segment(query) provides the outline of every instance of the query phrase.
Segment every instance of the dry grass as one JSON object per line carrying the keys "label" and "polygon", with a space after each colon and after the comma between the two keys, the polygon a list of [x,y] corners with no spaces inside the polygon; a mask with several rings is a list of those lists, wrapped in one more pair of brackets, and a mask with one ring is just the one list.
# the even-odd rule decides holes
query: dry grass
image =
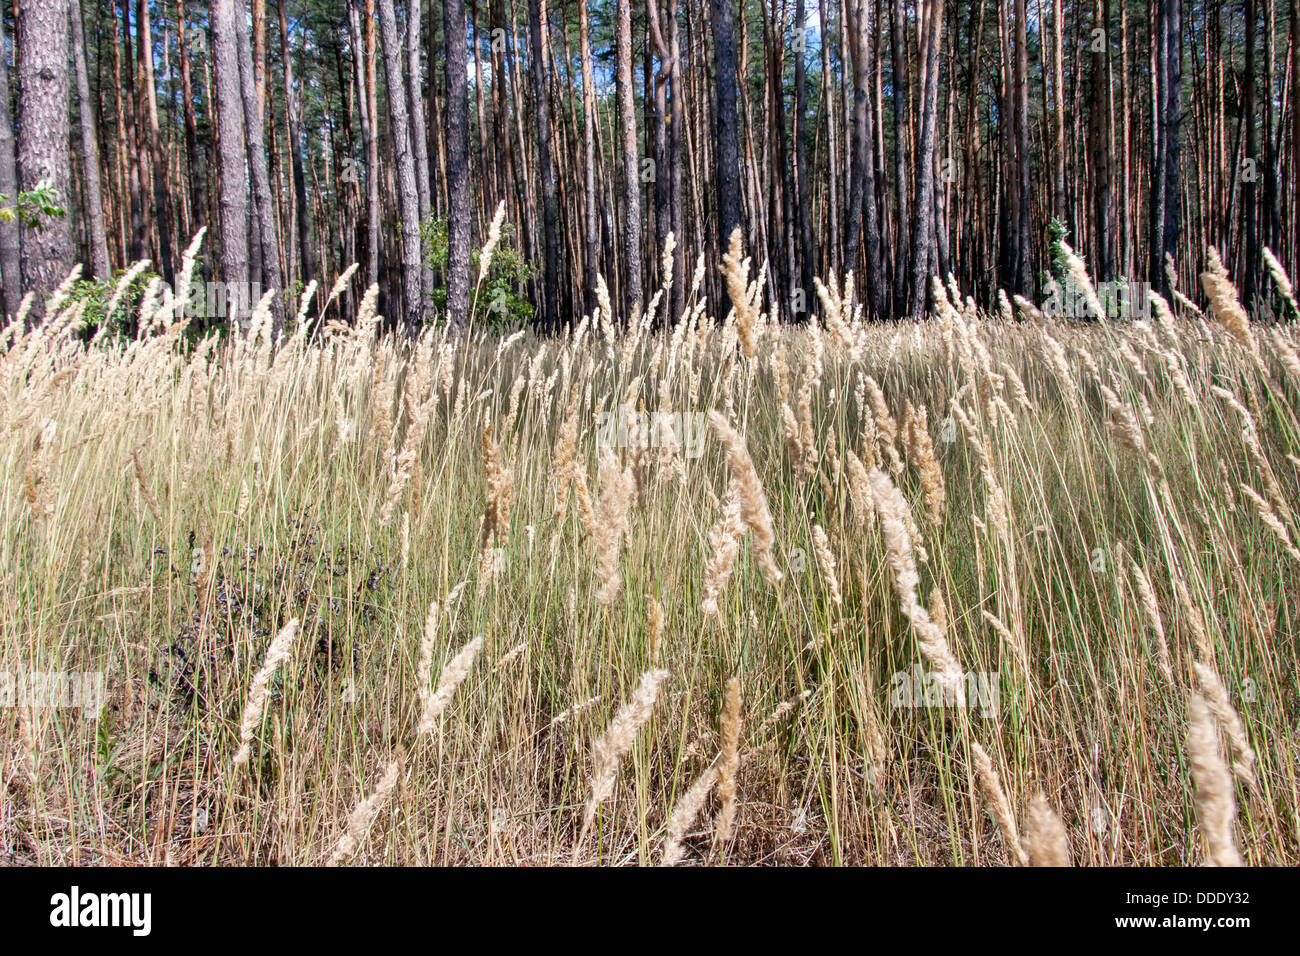
{"label": "dry grass", "polygon": [[[935,319],[864,326],[834,280],[820,288],[825,326],[776,323],[738,245],[728,253],[727,282],[741,315],[711,317],[694,281],[685,315],[626,329],[609,310],[555,340],[430,330],[416,343],[378,334],[372,289],[354,327],[332,317],[273,344],[264,312],[239,341],[184,344],[180,309],[163,295],[135,341],[77,339],[78,304],[66,304],[37,331],[0,333],[0,589],[0,672],[103,671],[108,701],[97,722],[67,708],[0,709],[0,861],[23,863],[610,863],[1155,864],[1300,862],[1296,652],[1300,365],[1291,328],[1255,334],[1213,255],[1204,318],[1179,299],[1149,322],[1063,326],[1016,301],[1024,322],[949,300],[943,283]],[[681,435],[634,427],[658,446],[597,448],[598,415],[623,409],[687,414],[706,435],[698,458]],[[949,706],[899,706],[895,683],[914,669],[938,671]],[[995,707],[961,706],[970,672],[997,676]]]}

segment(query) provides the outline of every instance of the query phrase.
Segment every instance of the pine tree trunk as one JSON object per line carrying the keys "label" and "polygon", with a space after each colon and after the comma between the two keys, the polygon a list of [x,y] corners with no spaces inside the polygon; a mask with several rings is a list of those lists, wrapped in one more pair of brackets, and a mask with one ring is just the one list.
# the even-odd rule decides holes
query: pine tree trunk
{"label": "pine tree trunk", "polygon": [[221,241],[219,257],[222,281],[238,290],[247,289],[249,279],[246,174],[247,153],[244,138],[244,122],[236,36],[236,0],[213,0],[210,10],[211,42],[214,77],[220,180],[219,200]]}
{"label": "pine tree trunk", "polygon": [[148,132],[152,170],[153,212],[158,239],[159,261],[155,264],[168,284],[174,281],[174,267],[170,223],[170,210],[168,206],[168,160],[165,143],[161,136],[154,77],[151,19],[148,0],[139,0],[139,12],[138,27],[140,60],[143,67],[143,93],[149,127]]}
{"label": "pine tree trunk", "polygon": [[[864,171],[863,194],[863,230],[867,256],[866,284],[868,313],[876,318],[883,315],[886,289],[883,271],[876,180],[877,157],[875,129],[876,123],[876,110],[868,87],[866,101],[866,127],[867,153]],[[876,34],[872,24],[870,0],[862,0],[862,56],[868,85],[873,61],[872,37]],[[933,149],[930,155],[933,164]]]}
{"label": "pine tree trunk", "polygon": [[561,278],[559,267],[558,210],[551,141],[551,115],[546,47],[541,0],[529,0],[529,18],[532,65],[532,77],[535,84],[536,123],[539,175],[542,193],[543,271],[541,282],[542,326],[552,331],[558,328],[559,317],[557,293]]}
{"label": "pine tree trunk", "polygon": [[[15,220],[0,220],[0,327],[4,326],[18,311],[23,293],[19,223]],[[10,101],[10,87],[7,63],[4,18],[0,15],[0,193],[11,203],[18,193],[14,134]]]}
{"label": "pine tree trunk", "polygon": [[[716,117],[715,172],[718,189],[717,221],[718,227],[717,243],[720,250],[725,248],[732,231],[741,225],[740,162],[736,104],[737,100],[733,0],[711,0],[712,23],[715,53]],[[720,304],[721,314],[725,314],[729,304],[725,301]]]}
{"label": "pine tree trunk", "polygon": [[850,160],[850,176],[845,225],[845,270],[858,272],[865,187],[870,154],[870,143],[867,125],[868,98],[867,79],[868,75],[864,45],[866,31],[863,8],[867,0],[847,0],[845,31],[848,37],[853,76],[852,149]]}
{"label": "pine tree trunk", "polygon": [[798,275],[795,261],[796,215],[790,186],[797,174],[791,169],[785,118],[784,73],[784,43],[777,37],[774,26],[780,15],[773,0],[772,16],[765,18],[763,40],[766,63],[767,113],[766,161],[764,166],[767,183],[769,213],[765,220],[767,234],[768,282],[774,298],[786,305],[790,302],[790,290]]}
{"label": "pine tree trunk", "polygon": [[[891,7],[891,54],[893,67],[892,102],[895,134],[894,141],[894,167],[897,228],[895,242],[896,256],[901,259],[902,251],[909,247],[911,225],[906,158],[906,137],[903,132],[908,128],[909,80],[909,66],[903,29],[901,0],[893,0]],[[902,312],[908,304],[907,290],[908,272],[900,264],[894,269],[893,294],[893,311]]]}
{"label": "pine tree trunk", "polygon": [[177,35],[180,59],[181,90],[184,118],[185,153],[188,160],[190,196],[190,214],[188,231],[191,236],[208,223],[208,214],[204,177],[199,174],[207,172],[206,164],[201,162],[198,135],[198,127],[189,47],[191,27],[185,17],[185,0],[177,0]]}
{"label": "pine tree trunk", "polygon": [[1159,0],[1154,40],[1156,47],[1156,88],[1154,108],[1156,123],[1152,177],[1152,233],[1150,237],[1150,281],[1155,287],[1168,295],[1168,283],[1165,276],[1165,255],[1177,258],[1177,244],[1179,231],[1179,115],[1181,70],[1180,65],[1180,0]]}
{"label": "pine tree trunk", "polygon": [[624,293],[624,318],[630,322],[639,316],[642,304],[642,283],[640,175],[632,76],[632,38],[630,8],[631,0],[617,0],[617,32],[616,87],[622,148],[624,217],[622,248],[626,278]]}
{"label": "pine tree trunk", "polygon": [[[352,0],[348,8],[349,24],[359,115],[365,154],[364,169],[366,180],[366,245],[366,286],[379,282],[379,176],[375,102],[371,80],[374,50],[373,33],[373,19],[368,9],[366,22],[363,27],[361,0]],[[357,169],[350,165],[345,167],[344,175],[356,178]]]}
{"label": "pine tree trunk", "polygon": [[[391,136],[393,143],[397,198],[400,219],[402,291],[402,320],[407,332],[413,336],[418,334],[423,322],[422,269],[419,229],[420,215],[416,173],[403,73],[403,48],[399,41],[393,0],[379,0],[380,36],[383,53]],[[458,46],[463,47],[463,15],[462,11],[460,36],[462,40]],[[462,68],[460,82],[463,90],[466,79]]]}
{"label": "pine tree trunk", "polygon": [[1300,0],[1292,0],[1290,28],[1291,46],[1291,70],[1290,105],[1292,113],[1291,176],[1291,190],[1292,196],[1290,241],[1292,253],[1291,260],[1291,275],[1300,275]]}
{"label": "pine tree trunk", "polygon": [[[668,234],[674,232],[672,206],[672,168],[678,161],[677,156],[670,156],[671,140],[667,117],[667,91],[673,79],[677,64],[664,38],[657,0],[647,0],[648,33],[659,61],[654,77],[652,104],[652,119],[654,143],[654,195],[656,254],[662,254]],[[665,302],[661,315],[667,314],[671,303]],[[660,276],[660,285],[669,277]]]}
{"label": "pine tree trunk", "polygon": [[920,138],[917,153],[918,180],[916,210],[916,222],[913,234],[908,314],[918,317],[924,309],[927,293],[927,279],[931,274],[931,265],[938,258],[935,249],[934,194],[934,161],[938,88],[938,52],[942,28],[943,0],[930,0],[929,27]]}
{"label": "pine tree trunk", "polygon": [[102,280],[111,278],[102,199],[97,138],[95,128],[95,113],[91,98],[81,11],[79,0],[70,0],[71,34],[76,75],[82,152],[86,233],[94,277]]}
{"label": "pine tree trunk", "polygon": [[1256,118],[1257,96],[1256,61],[1258,11],[1255,0],[1245,0],[1245,70],[1243,78],[1242,108],[1245,126],[1245,147],[1246,171],[1241,175],[1244,216],[1244,253],[1241,269],[1242,299],[1249,310],[1257,290],[1256,277],[1259,254],[1258,229],[1258,179],[1261,173]]}
{"label": "pine tree trunk", "polygon": [[447,39],[447,52],[445,64],[447,181],[449,206],[448,215],[448,270],[446,307],[447,321],[454,327],[463,327],[469,322],[470,254],[470,227],[469,176],[467,150],[467,57],[463,0],[444,0],[444,34]]}
{"label": "pine tree trunk", "polygon": [[822,26],[821,56],[823,99],[825,106],[821,125],[827,132],[827,231],[825,268],[829,274],[835,275],[839,269],[839,250],[840,236],[839,219],[840,197],[840,156],[837,147],[836,131],[839,127],[835,112],[835,84],[831,66],[830,45],[824,38],[829,25],[827,0],[818,0],[819,22]]}
{"label": "pine tree trunk", "polygon": [[256,98],[256,107],[259,118],[265,115],[266,81],[265,73],[266,55],[265,28],[265,0],[251,0],[251,42],[250,57],[252,65],[253,84]]}
{"label": "pine tree trunk", "polygon": [[[489,141],[487,134],[488,129],[484,89],[486,77],[482,55],[476,55],[474,59],[476,129],[478,153],[482,170],[492,170],[497,162],[496,151],[499,145],[494,141]],[[496,181],[493,176],[485,172],[480,175],[478,195],[482,221],[490,221],[500,197],[494,188]],[[472,49],[481,50],[481,35],[478,24],[479,9],[478,0],[471,0],[468,16]],[[436,101],[436,90],[431,90],[430,99]],[[430,32],[434,32],[431,23]]]}
{"label": "pine tree trunk", "polygon": [[[421,12],[422,0],[409,0],[405,39],[406,57],[406,94],[409,101],[410,130],[415,169],[420,223],[424,223],[431,215],[432,204],[429,166],[428,133],[426,129],[422,91],[420,60]],[[433,271],[422,256],[421,288],[425,297],[432,293],[434,280]]]}
{"label": "pine tree trunk", "polygon": [[599,273],[600,232],[596,183],[597,161],[595,145],[595,127],[597,122],[587,4],[579,2],[581,70],[583,90],[584,142],[584,311],[592,315],[597,305],[596,298],[597,277]]}
{"label": "pine tree trunk", "polygon": [[673,261],[673,282],[669,316],[672,323],[679,321],[685,303],[684,264],[687,247],[683,220],[682,181],[683,175],[682,144],[683,118],[686,110],[685,81],[680,50],[678,0],[668,0],[669,52],[673,67],[670,80],[671,86],[668,159],[670,166],[670,207],[671,223],[677,246]]}
{"label": "pine tree trunk", "polygon": [[1109,5],[1103,0],[1096,0],[1094,7],[1094,28],[1107,31],[1102,39],[1104,50],[1094,50],[1092,56],[1092,98],[1090,116],[1093,175],[1093,220],[1095,257],[1091,265],[1094,278],[1101,281],[1110,281],[1114,275],[1113,241],[1111,215],[1111,159],[1109,119],[1109,70],[1107,65],[1109,52]]}
{"label": "pine tree trunk", "polygon": [[1062,0],[1053,0],[1053,89],[1054,115],[1053,188],[1054,196],[1052,214],[1064,220],[1069,219],[1065,188],[1066,151],[1065,127],[1063,19]]}
{"label": "pine tree trunk", "polygon": [[299,252],[304,286],[318,275],[315,263],[315,241],[312,212],[306,190],[299,100],[295,86],[286,12],[287,0],[277,0],[277,11],[280,31],[286,118],[288,130],[292,180],[297,211]]}
{"label": "pine tree trunk", "polygon": [[1014,283],[1009,291],[1024,294],[1030,291],[1031,217],[1032,204],[1030,170],[1031,161],[1029,132],[1028,89],[1027,13],[1025,0],[1015,0],[1016,29],[1015,34],[1015,63],[1016,141],[1018,188],[1017,251]]}
{"label": "pine tree trunk", "polygon": [[[67,67],[69,32],[69,6],[67,0],[22,0],[17,15],[17,47],[21,52],[17,65],[20,100],[17,163],[19,192],[34,190],[42,181],[51,184],[63,204],[69,201],[69,78]],[[48,217],[39,229],[25,229],[21,237],[21,262],[22,288],[27,291],[48,292],[64,280],[72,267],[74,253],[67,217]],[[36,323],[44,316],[41,301],[29,314],[29,321]]]}
{"label": "pine tree trunk", "polygon": [[277,293],[272,300],[272,334],[277,337],[283,331],[284,317],[283,287],[275,206],[267,164],[262,114],[259,100],[250,31],[241,0],[236,8],[236,38],[238,43],[240,83],[243,103],[249,176],[257,222],[256,226],[262,260],[263,293],[273,290]]}
{"label": "pine tree trunk", "polygon": [[796,212],[799,240],[798,269],[799,285],[805,304],[813,293],[813,273],[816,256],[812,232],[809,202],[809,178],[812,172],[808,167],[806,141],[807,135],[806,52],[805,40],[806,14],[805,0],[796,0],[794,29],[797,41],[794,48],[795,77],[794,161],[796,185]]}
{"label": "pine tree trunk", "polygon": [[[144,187],[141,155],[142,149],[138,127],[140,108],[138,101],[139,84],[136,77],[136,70],[129,67],[130,48],[132,32],[131,21],[131,2],[122,0],[123,50],[115,49],[115,59],[125,54],[129,63],[125,73],[126,109],[124,123],[119,125],[124,166],[127,171],[129,196],[131,259],[137,261],[150,256],[148,240],[149,230],[144,208]],[[121,75],[120,58],[116,64]]]}

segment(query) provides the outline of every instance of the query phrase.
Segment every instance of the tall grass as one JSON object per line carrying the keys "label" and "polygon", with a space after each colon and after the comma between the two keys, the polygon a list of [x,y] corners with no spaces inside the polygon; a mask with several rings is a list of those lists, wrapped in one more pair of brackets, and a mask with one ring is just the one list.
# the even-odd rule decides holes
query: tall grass
{"label": "tall grass", "polygon": [[[861,324],[844,280],[819,286],[824,321],[780,324],[734,243],[726,283],[740,315],[713,316],[694,284],[681,317],[652,310],[632,329],[606,306],[556,339],[429,330],[415,342],[380,333],[373,288],[351,326],[326,311],[273,343],[264,302],[244,337],[186,345],[180,306],[156,289],[136,340],[81,339],[77,303],[53,303],[41,328],[0,333],[0,673],[104,672],[108,697],[98,719],[69,708],[0,708],[0,860],[47,863],[866,863],[899,864],[1300,862],[1296,655],[1300,362],[1292,328],[1252,329],[1212,252],[1205,282],[1211,311],[1159,301],[1153,321],[1063,325],[1018,301],[1023,320],[981,311],[936,280],[937,313],[923,322]],[[699,458],[686,437],[634,422],[622,447],[598,447],[600,413],[643,410],[711,418]],[[899,706],[899,677],[933,670],[943,706]],[[997,702],[982,709],[966,692],[970,672],[996,677]]]}

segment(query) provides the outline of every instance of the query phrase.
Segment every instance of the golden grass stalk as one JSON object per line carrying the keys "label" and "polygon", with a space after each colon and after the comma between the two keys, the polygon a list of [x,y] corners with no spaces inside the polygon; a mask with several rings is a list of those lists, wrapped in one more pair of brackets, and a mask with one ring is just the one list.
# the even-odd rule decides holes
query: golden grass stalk
{"label": "golden grass stalk", "polygon": [[[402,448],[394,463],[393,473],[379,518],[380,527],[385,527],[390,523],[397,507],[418,465],[430,410],[429,403],[422,403],[415,411],[408,425]],[[508,509],[509,483],[508,474],[504,483],[507,502],[505,508],[508,521]],[[489,495],[492,493],[491,475],[489,481]]]}
{"label": "golden grass stalk", "polygon": [[849,362],[856,362],[861,355],[853,331],[861,311],[860,303],[855,310],[852,302],[853,283],[851,271],[845,278],[844,288],[845,294],[841,296],[832,277],[829,288],[814,277],[814,285],[825,312],[825,323],[831,339],[836,347],[842,350]]}
{"label": "golden grass stalk", "polygon": [[662,606],[656,598],[649,596],[647,602],[646,622],[648,635],[647,640],[647,649],[649,662],[653,665],[658,663],[664,623],[664,614]]}
{"label": "golden grass stalk", "polygon": [[1293,314],[1300,314],[1300,308],[1297,304],[1291,282],[1283,266],[1269,248],[1265,246],[1262,251],[1266,266],[1269,273],[1282,296],[1290,306]]}
{"label": "golden grass stalk", "polygon": [[1023,317],[1028,320],[1037,323],[1042,323],[1046,320],[1043,314],[1032,302],[1018,294],[1012,296],[1012,300]]}
{"label": "golden grass stalk", "polygon": [[[26,319],[36,300],[36,291],[28,291],[20,302],[19,308],[12,321],[11,325],[16,331],[25,327]],[[148,263],[146,259],[141,263],[137,263],[141,272],[147,267]],[[104,314],[112,314],[110,310]]]}
{"label": "golden grass stalk", "polygon": [[357,805],[348,817],[346,832],[341,836],[327,865],[337,866],[349,860],[364,843],[375,817],[386,802],[398,779],[400,760],[396,759],[387,764],[374,791]]}
{"label": "golden grass stalk", "polygon": [[935,625],[945,634],[949,631],[949,621],[946,603],[942,593],[938,587],[933,587],[931,591],[927,605],[928,612]]}
{"label": "golden grass stalk", "polygon": [[159,504],[149,487],[140,455],[140,449],[136,448],[132,450],[133,468],[138,487],[156,524],[161,526],[163,522]]}
{"label": "golden grass stalk", "polygon": [[827,536],[821,525],[814,525],[812,532],[814,549],[828,592],[833,602],[837,605],[843,604],[838,578],[836,574],[836,562]]}
{"label": "golden grass stalk", "polygon": [[482,283],[488,274],[500,238],[505,212],[505,200],[500,201],[489,226],[487,237],[480,253],[480,272],[477,282]]}
{"label": "golden grass stalk", "polygon": [[614,315],[611,299],[603,275],[597,274],[597,296],[598,310],[600,314],[600,325],[603,333],[608,341],[612,342],[616,331],[613,323]]}
{"label": "golden grass stalk", "polygon": [[1116,392],[1104,384],[1100,384],[1099,388],[1105,400],[1109,413],[1108,425],[1125,446],[1145,460],[1147,456],[1146,442],[1138,420],[1130,407],[1120,400]]}
{"label": "golden grass stalk", "polygon": [[1051,807],[1043,794],[1034,795],[1030,803],[1026,819],[1023,849],[1029,863],[1036,867],[1065,867],[1071,865],[1066,828],[1061,819]]}
{"label": "golden grass stalk", "polygon": [[710,555],[706,565],[704,577],[704,596],[701,607],[703,613],[707,616],[717,615],[719,607],[718,601],[722,591],[734,571],[745,527],[741,515],[740,491],[734,477],[729,483],[722,504],[722,515],[709,531],[708,538]]}
{"label": "golden grass stalk", "polygon": [[890,410],[882,389],[873,377],[866,375],[865,384],[876,427],[876,440],[887,456],[892,474],[899,474],[903,469],[903,462],[898,452],[897,443],[899,432],[897,421]]}
{"label": "golden grass stalk", "polygon": [[322,309],[322,314],[339,298],[346,289],[352,277],[359,268],[359,263],[353,263],[340,274],[332,286]]}
{"label": "golden grass stalk", "polygon": [[1103,321],[1107,318],[1105,310],[1097,295],[1083,259],[1065,242],[1060,243],[1066,261],[1068,274],[1084,297],[1085,302],[1098,320]]}
{"label": "golden grass stalk", "polygon": [[981,787],[994,818],[1002,832],[1005,844],[1018,863],[1024,865],[1029,862],[1029,858],[1021,842],[1010,803],[1003,788],[1000,775],[994,766],[989,755],[979,743],[971,742],[971,752]]}
{"label": "golden grass stalk", "polygon": [[[136,279],[147,270],[151,262],[147,259],[142,259],[134,264],[124,272],[115,285],[114,290],[104,308],[103,315],[112,316],[119,306]],[[21,328],[21,312],[17,323]],[[188,288],[180,287],[188,293]]]}
{"label": "golden grass stalk", "polygon": [[608,605],[616,598],[622,584],[620,561],[624,536],[628,529],[628,506],[634,483],[631,471],[621,467],[615,454],[611,449],[603,448],[600,453],[598,468],[598,479],[601,491],[596,505],[594,542],[596,550],[597,572],[601,583],[595,598],[599,604]]}
{"label": "golden grass stalk", "polygon": [[857,520],[859,530],[864,531],[874,528],[875,522],[875,506],[870,487],[867,468],[852,450],[846,452],[846,468],[848,493],[853,513]]}
{"label": "golden grass stalk", "polygon": [[722,749],[718,767],[718,787],[721,804],[715,823],[715,839],[720,844],[725,843],[731,833],[736,813],[737,780],[740,761],[739,745],[742,726],[741,707],[741,687],[739,678],[733,676],[727,682],[721,719],[721,733]]}
{"label": "golden grass stalk", "polygon": [[527,642],[522,642],[513,647],[505,654],[499,660],[492,670],[494,674],[504,669],[517,660],[521,658],[528,652],[529,646]]}
{"label": "golden grass stalk", "polygon": [[1288,529],[1277,515],[1268,501],[1246,483],[1240,483],[1239,487],[1242,493],[1252,502],[1260,519],[1278,541],[1289,556],[1300,562],[1300,551],[1292,541]]}
{"label": "golden grass stalk", "polygon": [[674,807],[667,824],[667,832],[661,858],[661,865],[669,867],[676,865],[681,859],[684,853],[681,844],[700,813],[719,776],[718,760],[714,760],[699,776]]}
{"label": "golden grass stalk", "polygon": [[802,441],[799,423],[793,411],[788,403],[783,402],[781,407],[782,425],[786,448],[792,462],[800,473],[806,473],[810,470]]}
{"label": "golden grass stalk", "polygon": [[373,449],[385,464],[392,454],[391,447],[394,427],[393,408],[396,386],[396,377],[387,371],[388,358],[382,352],[376,356],[370,396],[371,400],[371,426],[367,439],[367,447]]}
{"label": "golden grass stalk", "polygon": [[232,760],[233,766],[246,766],[249,762],[253,734],[262,719],[268,693],[268,685],[278,667],[290,657],[299,627],[299,619],[293,618],[282,629],[270,644],[261,667],[252,681],[241,721],[240,746]]}
{"label": "golden grass stalk", "polygon": [[499,448],[492,437],[491,425],[484,425],[482,432],[482,439],[487,477],[487,494],[480,536],[480,549],[485,576],[490,576],[495,563],[492,559],[491,550],[494,542],[505,534],[509,526],[512,497],[513,474],[501,465]]}
{"label": "golden grass stalk", "polygon": [[800,458],[800,470],[805,474],[810,474],[814,471],[819,460],[819,456],[812,423],[811,400],[811,383],[805,382],[798,393],[798,423]]}
{"label": "golden grass stalk", "polygon": [[50,479],[50,474],[56,453],[54,444],[57,433],[57,423],[50,418],[36,437],[32,453],[24,470],[24,483],[23,490],[25,499],[36,516],[48,518],[54,514],[56,490]]}
{"label": "golden grass stalk", "polygon": [[1300,355],[1279,329],[1273,327],[1270,331],[1270,336],[1282,365],[1293,379],[1300,382]]}
{"label": "golden grass stalk", "polygon": [[237,521],[242,520],[246,514],[251,503],[251,491],[246,481],[241,481],[240,495],[236,507],[235,516]]}
{"label": "golden grass stalk", "polygon": [[562,517],[567,503],[570,482],[574,479],[577,471],[576,458],[576,448],[579,389],[575,384],[571,389],[567,413],[561,424],[553,451],[550,472],[551,483],[554,491],[557,517]]}
{"label": "golden grass stalk", "polygon": [[1176,343],[1180,341],[1181,335],[1167,300],[1157,292],[1153,290],[1148,293],[1148,298],[1154,309],[1157,324],[1171,343]]}
{"label": "golden grass stalk", "polygon": [[596,695],[572,706],[563,711],[552,720],[548,726],[553,727],[560,725],[584,712],[592,707],[601,700],[600,695]]}
{"label": "golden grass stalk", "polygon": [[634,744],[638,731],[650,718],[662,684],[670,673],[665,669],[650,669],[642,673],[638,686],[631,696],[619,709],[603,735],[595,743],[592,749],[593,767],[589,782],[590,793],[584,809],[582,826],[575,850],[575,857],[593,821],[596,810],[612,795],[621,761]]}
{"label": "golden grass stalk", "polygon": [[802,692],[796,697],[780,702],[767,717],[760,724],[757,730],[751,735],[751,739],[760,739],[766,731],[770,727],[792,712],[797,706],[807,700],[812,694],[812,690],[810,689]]}
{"label": "golden grass stalk", "polygon": [[1172,684],[1174,679],[1171,657],[1160,612],[1154,591],[1147,576],[1140,566],[1130,559],[1130,580],[1136,590],[1142,610],[1155,637],[1158,662],[1166,681]]}
{"label": "golden grass stalk", "polygon": [[744,440],[718,411],[710,411],[708,420],[725,447],[728,465],[737,488],[741,517],[754,535],[754,554],[768,584],[776,584],[784,576],[777,567],[772,551],[775,538],[766,496]]}
{"label": "golden grass stalk", "polygon": [[1208,250],[1207,270],[1200,275],[1203,288],[1209,300],[1211,313],[1236,341],[1258,358],[1259,352],[1257,342],[1251,329],[1249,317],[1239,302],[1237,291],[1221,261],[1218,251],[1212,245]]}
{"label": "golden grass stalk", "polygon": [[1206,626],[1204,617],[1200,609],[1194,602],[1186,584],[1179,573],[1175,571],[1171,573],[1171,580],[1180,605],[1187,619],[1188,628],[1191,632],[1198,655],[1205,659],[1213,659],[1213,647]]}
{"label": "golden grass stalk", "polygon": [[[429,695],[427,683],[421,683],[420,690],[423,705],[422,714],[416,731],[420,736],[431,732],[450,703],[457,689],[466,678],[483,646],[484,640],[481,634],[466,644],[443,668],[436,689]],[[422,645],[422,656],[421,669],[426,674],[430,672],[424,662],[424,649]],[[428,641],[428,629],[426,625],[426,644]]]}
{"label": "golden grass stalk", "polygon": [[984,619],[994,630],[1016,658],[1026,676],[1030,675],[1030,667],[1027,650],[1024,640],[1017,635],[998,617],[986,609],[981,608],[981,614]]}
{"label": "golden grass stalk", "polygon": [[910,508],[901,493],[885,473],[877,469],[868,475],[886,546],[886,557],[894,578],[903,611],[913,625],[922,654],[935,670],[938,682],[964,706],[965,700],[963,672],[942,631],[918,599],[919,576],[916,568],[911,537],[908,530]]}
{"label": "golden grass stalk", "polygon": [[441,609],[437,601],[432,601],[428,610],[424,629],[421,637],[420,656],[417,665],[417,687],[422,709],[427,706],[428,700],[431,695],[433,650],[438,631],[441,614]]}
{"label": "golden grass stalk", "polygon": [[906,439],[908,455],[919,476],[926,505],[927,516],[932,528],[942,527],[946,496],[946,491],[943,476],[928,428],[928,411],[924,405],[914,408],[909,402],[907,406],[906,424]]}
{"label": "golden grass stalk", "polygon": [[1171,291],[1174,302],[1180,305],[1196,316],[1199,317],[1203,315],[1201,309],[1189,298],[1179,290],[1173,289]]}
{"label": "golden grass stalk", "polygon": [[1254,791],[1257,785],[1254,770],[1257,755],[1250,744],[1240,715],[1232,705],[1227,691],[1217,672],[1207,663],[1197,660],[1193,666],[1204,699],[1219,724],[1224,730],[1232,746],[1234,755],[1233,770],[1242,781]]}
{"label": "golden grass stalk", "polygon": [[1233,829],[1236,807],[1231,778],[1224,763],[1209,705],[1199,693],[1193,693],[1189,698],[1186,746],[1193,779],[1196,787],[1195,800],[1206,866],[1242,866],[1242,860],[1235,843]]}
{"label": "golden grass stalk", "polygon": [[[674,233],[670,231],[666,235],[660,261],[661,274],[663,278],[662,287],[665,292],[671,290],[673,282],[673,276],[674,252],[676,248],[676,238]],[[670,321],[673,316],[669,316]]]}
{"label": "golden grass stalk", "polygon": [[[1281,489],[1275,472],[1260,442],[1255,415],[1240,402],[1231,390],[1217,385],[1212,385],[1210,390],[1236,412],[1242,422],[1241,435],[1242,444],[1251,460],[1260,471],[1272,507],[1285,524],[1292,521],[1292,512],[1286,496]],[[1262,370],[1262,362],[1256,356],[1256,361]]]}
{"label": "golden grass stalk", "polygon": [[[202,243],[208,228],[204,226],[199,229],[183,252],[182,257],[182,268],[177,278],[176,288],[181,293],[176,296],[173,304],[175,320],[181,320],[185,318],[186,307],[189,303],[189,295],[193,287],[192,280],[193,272],[197,264],[198,258]],[[105,312],[109,316],[112,312]]]}
{"label": "golden grass stalk", "polygon": [[743,353],[748,358],[754,357],[756,346],[756,312],[751,301],[748,277],[749,261],[743,254],[741,229],[737,226],[731,234],[727,251],[722,258],[722,269],[727,289],[735,314],[736,330]]}
{"label": "golden grass stalk", "polygon": [[999,288],[996,296],[999,314],[1004,322],[1009,323],[1014,322],[1014,315],[1012,311],[1011,305],[1004,290]]}

